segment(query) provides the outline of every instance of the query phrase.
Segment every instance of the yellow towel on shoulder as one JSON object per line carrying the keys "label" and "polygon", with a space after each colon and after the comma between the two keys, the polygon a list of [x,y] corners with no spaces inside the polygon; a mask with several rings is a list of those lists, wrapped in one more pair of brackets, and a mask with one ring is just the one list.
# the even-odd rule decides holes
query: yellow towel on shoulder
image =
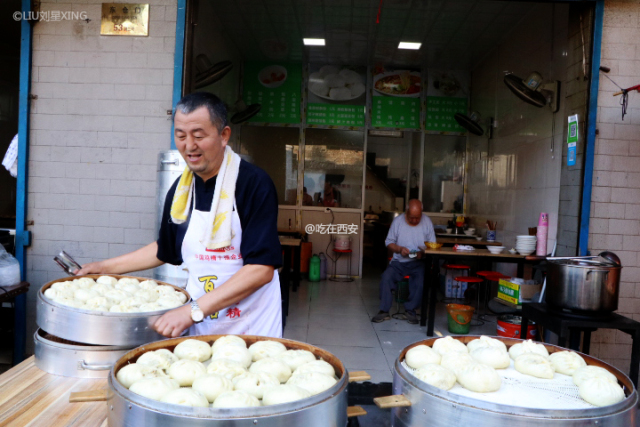
{"label": "yellow towel on shoulder", "polygon": [[[211,207],[209,214],[208,226],[203,235],[201,242],[205,244],[207,249],[216,249],[229,246],[234,235],[231,225],[231,217],[234,204],[236,183],[239,171],[240,158],[230,147],[226,146],[223,160],[217,178]],[[193,198],[195,181],[191,170],[187,167],[183,173],[177,186],[171,205],[171,217],[174,223],[179,224],[184,223],[188,218]]]}

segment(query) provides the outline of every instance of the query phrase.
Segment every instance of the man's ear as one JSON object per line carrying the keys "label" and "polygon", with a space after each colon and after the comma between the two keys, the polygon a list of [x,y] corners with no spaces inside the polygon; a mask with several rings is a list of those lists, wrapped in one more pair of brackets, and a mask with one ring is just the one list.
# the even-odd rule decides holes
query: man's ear
{"label": "man's ear", "polygon": [[222,138],[224,145],[226,146],[230,138],[231,134],[231,128],[228,126],[226,126],[220,133],[220,135]]}

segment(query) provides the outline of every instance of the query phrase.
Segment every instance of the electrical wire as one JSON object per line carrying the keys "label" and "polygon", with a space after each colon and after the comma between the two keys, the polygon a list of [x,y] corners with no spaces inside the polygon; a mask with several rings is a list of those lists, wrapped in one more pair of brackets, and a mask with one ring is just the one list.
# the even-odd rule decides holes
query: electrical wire
{"label": "electrical wire", "polygon": [[[330,247],[332,240],[330,236],[329,241],[325,250],[325,254],[327,257],[329,259],[334,262],[334,265],[336,263],[338,258],[336,257],[335,259],[328,253],[329,245]],[[329,213],[330,211],[332,218],[329,226],[330,228],[333,223],[335,218],[334,215],[333,211],[329,208],[328,207]]]}
{"label": "electrical wire", "polygon": [[623,121],[626,114],[627,114],[628,102],[628,90],[627,90],[623,88],[614,81],[606,74],[603,73],[602,75],[612,82],[612,83],[622,91],[622,96],[620,102],[620,104],[622,108],[622,112],[621,117]]}

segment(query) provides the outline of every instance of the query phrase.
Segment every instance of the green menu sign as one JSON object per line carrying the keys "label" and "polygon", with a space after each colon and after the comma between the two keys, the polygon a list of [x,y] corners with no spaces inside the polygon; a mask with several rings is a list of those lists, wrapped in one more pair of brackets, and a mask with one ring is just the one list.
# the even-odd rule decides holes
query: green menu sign
{"label": "green menu sign", "polygon": [[258,114],[248,121],[254,122],[285,123],[299,123],[301,119],[300,114],[300,99],[302,76],[302,69],[300,64],[283,64],[264,62],[246,62],[244,65],[243,98],[247,105],[256,103],[261,104],[262,108]]}
{"label": "green menu sign", "polygon": [[442,97],[436,96],[427,96],[427,107],[426,124],[425,128],[427,131],[450,132],[463,133],[467,131],[464,128],[458,125],[454,118],[454,114],[458,113],[467,114],[467,98]]}
{"label": "green menu sign", "polygon": [[372,103],[372,125],[375,127],[386,127],[420,129],[420,98],[374,96]]}
{"label": "green menu sign", "polygon": [[363,127],[365,123],[365,107],[356,105],[323,104],[317,103],[310,103],[307,107],[307,124],[347,126]]}

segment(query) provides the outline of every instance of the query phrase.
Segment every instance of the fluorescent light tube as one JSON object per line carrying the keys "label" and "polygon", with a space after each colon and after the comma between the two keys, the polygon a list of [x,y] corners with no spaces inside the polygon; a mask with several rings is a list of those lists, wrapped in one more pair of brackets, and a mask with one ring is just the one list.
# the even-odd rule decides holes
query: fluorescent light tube
{"label": "fluorescent light tube", "polygon": [[325,46],[325,39],[313,38],[303,38],[303,41],[304,45],[309,46]]}
{"label": "fluorescent light tube", "polygon": [[420,49],[421,45],[421,43],[411,42],[400,42],[398,46],[398,49],[407,49],[416,50]]}

